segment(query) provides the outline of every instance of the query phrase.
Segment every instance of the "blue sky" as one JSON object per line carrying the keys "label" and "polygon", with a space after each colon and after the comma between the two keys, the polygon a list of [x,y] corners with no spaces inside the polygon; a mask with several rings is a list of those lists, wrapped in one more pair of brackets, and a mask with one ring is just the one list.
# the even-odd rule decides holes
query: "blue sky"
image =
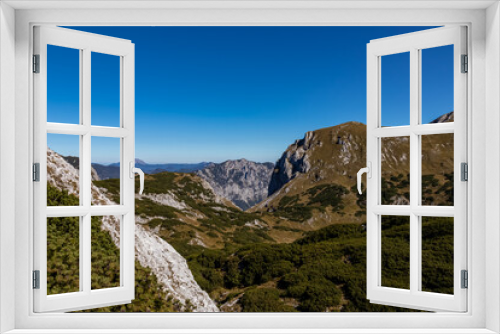
{"label": "blue sky", "polygon": [[[289,144],[303,136],[305,132],[350,121],[366,122],[366,44],[371,40],[426,29],[428,27],[78,27],[71,28],[131,40],[136,46],[136,157],[151,163],[170,163],[210,161],[221,162],[230,159],[244,158],[255,161],[276,161]],[[78,123],[78,51],[51,47],[49,51],[48,102],[48,121]],[[423,89],[422,94],[423,121],[428,122],[442,114],[453,110],[453,79],[451,58],[453,47],[442,47],[423,51],[422,70]],[[409,55],[385,56],[382,61],[382,125],[407,125],[409,118]],[[119,94],[118,77],[119,63],[116,56],[92,54],[92,125],[118,126]],[[118,150],[114,143],[95,138],[92,150],[93,162],[110,163],[118,160]],[[49,146],[65,155],[78,153],[78,139],[56,140],[54,136],[49,136]]]}

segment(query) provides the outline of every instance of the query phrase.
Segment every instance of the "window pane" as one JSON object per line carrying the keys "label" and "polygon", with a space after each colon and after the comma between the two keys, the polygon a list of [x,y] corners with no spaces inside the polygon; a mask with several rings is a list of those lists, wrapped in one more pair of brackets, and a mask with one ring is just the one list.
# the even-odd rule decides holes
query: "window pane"
{"label": "window pane", "polygon": [[410,137],[401,137],[381,138],[381,171],[382,175],[381,186],[381,205],[410,205],[410,199]]}
{"label": "window pane", "polygon": [[120,204],[120,182],[121,138],[97,137],[92,137],[91,141],[92,181],[92,205],[111,205]]}
{"label": "window pane", "polygon": [[450,294],[454,294],[454,219],[451,217],[422,217],[422,291]]}
{"label": "window pane", "polygon": [[91,221],[92,229],[91,236],[92,250],[92,254],[91,258],[92,262],[91,285],[91,289],[98,289],[116,287],[120,287],[120,243],[121,219],[117,216],[94,216]]}
{"label": "window pane", "polygon": [[382,56],[381,59],[381,116],[382,126],[402,126],[410,124],[410,53],[407,52],[398,54]]}
{"label": "window pane", "polygon": [[381,234],[382,238],[381,243],[381,277],[382,279],[381,286],[405,289],[410,289],[410,217],[406,216],[381,216]]}
{"label": "window pane", "polygon": [[[47,134],[47,206],[72,206],[79,205],[79,186],[80,172],[79,168],[80,158],[80,141],[79,136],[75,135],[51,134]],[[61,200],[59,195],[60,191],[65,192],[69,195],[65,201]]]}
{"label": "window pane", "polygon": [[75,292],[80,290],[79,280],[80,256],[80,244],[79,240],[80,230],[80,217],[63,217],[61,218],[47,218],[47,295]]}
{"label": "window pane", "polygon": [[422,205],[441,206],[454,206],[454,134],[439,134],[437,135],[425,135],[421,137],[422,157],[422,161],[421,165],[422,171]]}
{"label": "window pane", "polygon": [[80,120],[80,115],[79,111],[80,107],[80,50],[51,45],[47,45],[47,122],[79,124]]}
{"label": "window pane", "polygon": [[120,127],[120,56],[109,55],[95,52],[92,52],[91,59],[91,69],[92,85],[91,92],[92,96],[91,103],[91,125]]}
{"label": "window pane", "polygon": [[421,64],[422,68],[421,79],[422,108],[421,112],[422,116],[422,124],[433,123],[453,122],[454,100],[454,61],[453,57],[454,49],[453,45],[450,45],[421,50]]}

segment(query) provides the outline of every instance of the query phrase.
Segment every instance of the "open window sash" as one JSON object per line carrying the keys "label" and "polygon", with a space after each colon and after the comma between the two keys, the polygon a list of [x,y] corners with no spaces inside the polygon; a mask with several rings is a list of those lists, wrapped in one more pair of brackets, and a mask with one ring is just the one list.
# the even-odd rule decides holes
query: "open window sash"
{"label": "open window sash", "polygon": [[[34,60],[33,64],[34,100],[34,163],[39,165],[38,182],[34,182],[34,280],[34,312],[63,312],[129,303],[134,297],[135,280],[134,275],[135,262],[134,209],[134,72],[134,44],[126,40],[55,27],[37,26],[34,30]],[[75,124],[51,123],[47,121],[47,69],[48,45],[78,50],[79,56],[79,86],[79,122]],[[53,217],[75,217],[79,222],[79,240],[78,272],[79,286],[74,292],[64,293],[48,293],[47,274],[47,219]],[[79,172],[79,206],[47,206],[47,134],[58,134],[73,135],[79,138],[80,151]],[[93,126],[91,122],[91,57],[93,52],[119,57],[120,93],[120,125],[116,127]],[[92,235],[91,222],[93,216],[109,216],[117,217],[120,222],[119,252],[119,283],[114,287],[99,289],[92,289]],[[94,136],[117,138],[120,143],[120,203],[115,205],[92,205],[91,154],[91,138]]]}
{"label": "open window sash", "polygon": [[[455,26],[439,28],[370,41],[367,47],[367,163],[370,170],[361,170],[368,172],[367,185],[367,298],[373,303],[424,310],[467,312],[467,289],[462,288],[462,271],[467,269],[467,183],[460,179],[461,163],[467,163],[466,117],[467,103],[467,76],[462,60],[467,53],[466,40],[466,27]],[[421,107],[422,85],[422,49],[453,45],[454,105],[454,122],[437,124],[423,124]],[[422,286],[422,217],[454,217],[453,246],[453,294],[446,294],[423,291]],[[425,135],[454,133],[454,163],[454,206],[422,206],[422,175],[421,166],[422,144],[421,137]],[[410,124],[406,126],[383,127],[381,122],[382,56],[409,52],[410,94]],[[409,290],[382,286],[382,216],[409,216],[409,255]],[[382,186],[381,147],[383,138],[409,136],[410,178],[410,205],[382,205]]]}

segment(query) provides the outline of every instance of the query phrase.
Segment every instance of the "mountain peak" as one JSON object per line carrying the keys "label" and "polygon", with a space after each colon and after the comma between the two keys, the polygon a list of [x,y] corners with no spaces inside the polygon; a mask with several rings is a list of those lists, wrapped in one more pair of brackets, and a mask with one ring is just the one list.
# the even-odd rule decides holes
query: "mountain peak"
{"label": "mountain peak", "polygon": [[453,111],[445,114],[444,114],[430,122],[431,124],[435,123],[439,123],[454,122],[454,113]]}
{"label": "mountain peak", "polygon": [[[259,205],[259,207],[274,202],[285,194],[296,193],[301,189],[320,184],[338,184],[348,187],[352,186],[352,181],[359,169],[365,166],[366,154],[366,125],[359,122],[351,121],[334,126],[323,128],[305,133],[304,137],[291,144],[276,163],[269,185],[267,200]],[[382,156],[393,156],[400,157],[400,159],[393,159],[394,163],[387,162],[386,171],[405,170],[402,166],[406,166],[408,161],[404,159],[404,153],[408,148],[409,143],[403,142],[396,142],[398,146],[391,147],[387,144],[382,152]],[[449,112],[435,119],[431,123],[454,122],[454,112]],[[444,148],[447,142],[440,142],[437,137],[431,142]]]}
{"label": "mountain peak", "polygon": [[337,178],[348,178],[364,166],[366,150],[366,127],[363,123],[351,121],[334,126],[307,132],[303,138],[297,140],[291,145],[287,149],[276,163],[268,189],[268,196],[272,195],[293,179],[302,175],[313,178],[309,181],[314,183],[332,179],[338,182]]}

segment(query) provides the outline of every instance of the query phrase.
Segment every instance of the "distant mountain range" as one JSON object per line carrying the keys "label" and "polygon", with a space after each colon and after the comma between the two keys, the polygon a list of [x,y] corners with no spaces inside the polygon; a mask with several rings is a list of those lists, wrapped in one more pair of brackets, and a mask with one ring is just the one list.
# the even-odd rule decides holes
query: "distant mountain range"
{"label": "distant mountain range", "polygon": [[[210,162],[190,163],[175,163],[155,164],[151,164],[147,163],[140,159],[136,159],[135,163],[136,167],[142,169],[146,173],[150,174],[154,174],[167,171],[170,172],[188,173],[195,172],[205,167],[210,164]],[[119,167],[119,163],[114,163],[107,166],[111,167]]]}
{"label": "distant mountain range", "polygon": [[[154,174],[167,171],[170,172],[189,173],[198,171],[211,164],[210,162],[190,163],[176,163],[154,164],[149,164],[140,159],[136,159],[136,167],[141,169],[144,172],[148,174]],[[120,163],[113,163],[108,165],[93,163],[92,166],[100,180],[104,180],[116,178],[119,178],[120,172]],[[63,156],[64,159],[75,168],[79,170],[79,158],[72,156]]]}

